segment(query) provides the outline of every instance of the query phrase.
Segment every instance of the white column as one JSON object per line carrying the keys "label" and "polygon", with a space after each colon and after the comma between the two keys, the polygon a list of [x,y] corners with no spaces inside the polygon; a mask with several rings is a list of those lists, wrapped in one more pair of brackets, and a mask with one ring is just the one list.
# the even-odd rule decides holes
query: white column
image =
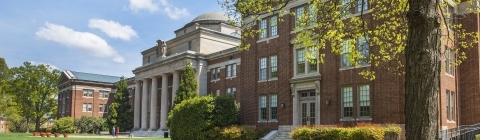
{"label": "white column", "polygon": [[161,111],[160,122],[160,129],[168,129],[167,125],[166,124],[168,109],[167,111],[168,95],[168,76],[169,75],[165,74],[163,75],[162,76],[162,82],[161,99]]}
{"label": "white column", "polygon": [[293,99],[293,126],[297,126],[300,125],[299,114],[300,116],[299,109],[300,111],[299,106],[299,95],[297,95],[297,93],[295,89],[294,84],[289,85],[291,86],[292,93]]}
{"label": "white column", "polygon": [[150,101],[151,99],[150,110],[150,130],[154,130],[158,129],[157,124],[157,112],[157,96],[158,84],[157,77],[152,77],[151,95]]}
{"label": "white column", "polygon": [[139,120],[140,122],[140,108],[141,110],[140,104],[141,98],[140,100],[140,95],[141,81],[136,81],[135,93],[133,94],[135,94],[134,109],[134,129],[139,129],[140,124]]}
{"label": "white column", "polygon": [[173,103],[175,96],[176,98],[176,92],[179,86],[180,78],[179,73],[178,71],[174,71],[173,73],[173,77],[172,90],[172,105],[173,107]]}
{"label": "white column", "polygon": [[141,119],[142,117],[141,122],[141,129],[144,130],[148,129],[147,126],[147,114],[148,116],[147,112],[148,100],[147,94],[148,96],[148,79],[144,79],[143,82],[143,87],[142,91],[143,89],[142,98],[142,114]]}

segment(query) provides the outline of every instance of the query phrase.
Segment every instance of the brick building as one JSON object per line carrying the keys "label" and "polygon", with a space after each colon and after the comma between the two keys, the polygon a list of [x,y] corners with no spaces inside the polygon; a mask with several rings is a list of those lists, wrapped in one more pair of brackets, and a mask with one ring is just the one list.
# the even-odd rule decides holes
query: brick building
{"label": "brick building", "polygon": [[[120,79],[120,77],[80,72],[71,71],[67,70],[62,72],[57,85],[58,89],[58,118],[69,116],[75,118],[79,118],[82,116],[90,116],[102,118],[106,118],[108,115],[109,106],[114,100],[114,96],[116,88],[116,84]],[[134,91],[130,86],[128,91]],[[134,95],[131,92],[130,95]]]}
{"label": "brick building", "polygon": [[[243,125],[250,125],[257,128],[270,129],[278,129],[282,127],[293,127],[301,125],[321,125],[354,124],[358,122],[368,122],[380,124],[391,123],[396,123],[403,127],[405,122],[404,107],[405,103],[404,76],[397,75],[381,67],[374,67],[367,63],[362,64],[358,67],[351,67],[342,56],[332,54],[329,47],[319,53],[325,54],[324,63],[320,65],[306,63],[305,56],[307,49],[293,45],[294,36],[293,32],[296,16],[288,14],[280,16],[276,14],[268,14],[260,16],[252,27],[256,29],[262,28],[266,31],[248,39],[246,43],[251,45],[249,50],[241,52],[233,52],[229,55],[209,61],[209,65],[214,65],[229,61],[233,58],[240,58],[242,65],[237,66],[237,76],[242,80],[229,82],[228,78],[222,77],[227,70],[220,68],[220,79],[211,80],[208,86],[210,93],[223,94],[227,92],[226,87],[234,87],[227,84],[235,84],[237,92],[236,96],[241,106],[240,120]],[[479,115],[480,103],[480,96],[479,92],[480,76],[479,55],[478,46],[474,46],[473,49],[466,51],[468,59],[457,67],[448,67],[448,62],[454,61],[453,53],[447,51],[446,55],[442,57],[442,69],[440,77],[439,98],[439,129],[453,128],[462,125],[468,125],[480,123]],[[464,2],[456,6],[452,6],[447,9],[453,15],[465,17],[453,22],[463,24],[465,30],[479,32],[479,15],[468,11],[469,4]],[[308,0],[297,0],[289,3],[283,8],[294,13],[308,11]],[[376,72],[374,81],[368,81],[357,73],[365,69],[370,69]],[[211,75],[219,71],[210,70],[209,77],[219,77]],[[366,49],[368,55],[370,50],[367,44]]]}

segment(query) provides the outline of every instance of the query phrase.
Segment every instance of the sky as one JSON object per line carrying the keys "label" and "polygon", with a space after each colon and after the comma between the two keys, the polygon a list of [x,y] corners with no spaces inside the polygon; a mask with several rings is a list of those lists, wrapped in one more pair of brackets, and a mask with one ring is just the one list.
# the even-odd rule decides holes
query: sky
{"label": "sky", "polygon": [[224,12],[216,0],[67,0],[0,0],[0,38],[0,57],[4,58],[9,68],[21,66],[27,61],[33,64],[47,64],[56,69],[99,74],[117,76],[134,77],[132,70],[140,66],[142,61],[141,52],[156,45],[156,39],[169,40],[175,37],[174,31],[181,28],[199,15],[212,11]]}

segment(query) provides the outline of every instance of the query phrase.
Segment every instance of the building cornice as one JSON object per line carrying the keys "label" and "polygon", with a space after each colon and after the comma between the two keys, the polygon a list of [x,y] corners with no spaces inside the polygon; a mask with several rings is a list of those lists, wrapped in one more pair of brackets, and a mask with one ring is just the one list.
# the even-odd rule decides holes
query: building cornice
{"label": "building cornice", "polygon": [[187,51],[185,52],[168,56],[164,58],[159,61],[145,65],[139,67],[133,70],[132,72],[135,74],[151,69],[159,66],[168,64],[169,63],[177,61],[175,60],[188,59],[207,59],[206,55],[199,53],[191,51]]}
{"label": "building cornice", "polygon": [[[224,37],[228,39],[236,40],[240,41],[240,38],[238,37],[233,36],[226,34],[213,30],[206,28],[200,27],[195,30],[187,33],[181,36],[173,38],[173,39],[166,41],[167,47],[167,52],[169,49],[173,49],[170,47],[168,47],[168,44],[170,44],[174,42],[178,41],[191,36],[195,34],[204,33],[218,35]],[[142,55],[144,55],[149,52],[155,51],[156,47],[157,46],[154,46],[146,50],[141,52]]]}
{"label": "building cornice", "polygon": [[227,49],[223,50],[207,55],[207,59],[210,60],[214,60],[219,58],[223,58],[223,57],[239,53],[240,51],[236,48],[238,47],[234,47]]}

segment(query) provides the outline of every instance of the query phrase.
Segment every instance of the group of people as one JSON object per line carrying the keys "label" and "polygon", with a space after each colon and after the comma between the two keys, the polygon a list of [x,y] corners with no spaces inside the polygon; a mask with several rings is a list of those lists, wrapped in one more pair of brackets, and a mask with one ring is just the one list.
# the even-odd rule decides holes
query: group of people
{"label": "group of people", "polygon": [[113,137],[117,137],[118,139],[119,127],[117,127],[113,126],[112,131],[112,133]]}

